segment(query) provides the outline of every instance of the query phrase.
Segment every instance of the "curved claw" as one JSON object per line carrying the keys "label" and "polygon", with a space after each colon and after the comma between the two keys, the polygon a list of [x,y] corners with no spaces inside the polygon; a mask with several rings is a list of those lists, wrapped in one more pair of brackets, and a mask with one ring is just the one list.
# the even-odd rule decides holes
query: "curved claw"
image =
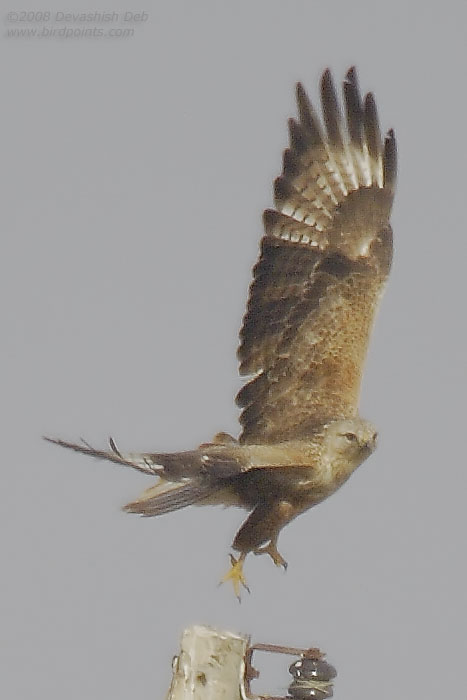
{"label": "curved claw", "polygon": [[265,545],[254,550],[254,555],[268,554],[272,559],[275,565],[281,567],[285,570],[287,570],[288,564],[286,560],[282,557],[278,550],[275,542],[271,541],[269,544]]}

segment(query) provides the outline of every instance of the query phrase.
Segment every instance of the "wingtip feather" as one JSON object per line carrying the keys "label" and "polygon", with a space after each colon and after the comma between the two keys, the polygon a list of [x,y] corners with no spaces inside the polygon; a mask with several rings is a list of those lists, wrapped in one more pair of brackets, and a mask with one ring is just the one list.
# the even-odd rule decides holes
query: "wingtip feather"
{"label": "wingtip feather", "polygon": [[373,93],[370,92],[366,94],[364,101],[364,127],[365,139],[367,146],[370,159],[370,163],[372,178],[372,183],[383,188],[382,157],[382,142],[376,103]]}
{"label": "wingtip feather", "polygon": [[323,73],[321,80],[321,97],[323,117],[330,144],[341,148],[343,141],[342,136],[342,117],[340,109],[339,102],[330,69],[328,67]]}
{"label": "wingtip feather", "polygon": [[354,85],[358,86],[358,75],[357,70],[355,65],[352,65],[347,71],[345,78],[345,82],[346,81]]}
{"label": "wingtip feather", "polygon": [[69,442],[56,438],[51,438],[47,436],[42,437],[46,441],[64,448],[98,459],[112,462],[124,466],[128,466],[143,473],[154,476],[158,476],[158,470],[154,467],[148,466],[142,459],[137,461],[137,455],[131,455],[123,456],[118,450],[112,438],[110,438],[110,445],[111,451],[95,449],[82,439],[82,444]]}
{"label": "wingtip feather", "polygon": [[391,129],[387,132],[384,145],[383,168],[383,173],[384,187],[394,196],[397,174],[397,144],[394,131],[395,130]]}

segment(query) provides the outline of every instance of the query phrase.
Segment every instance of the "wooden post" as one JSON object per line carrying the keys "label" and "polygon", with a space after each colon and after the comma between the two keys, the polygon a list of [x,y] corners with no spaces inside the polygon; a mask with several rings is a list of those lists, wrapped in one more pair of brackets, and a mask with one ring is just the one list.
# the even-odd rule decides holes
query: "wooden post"
{"label": "wooden post", "polygon": [[241,700],[241,689],[243,682],[245,663],[245,655],[249,640],[248,636],[240,636],[228,631],[221,631],[205,626],[196,625],[186,629],[182,634],[180,653],[174,658],[173,667],[173,675],[171,685],[167,695],[167,700]]}

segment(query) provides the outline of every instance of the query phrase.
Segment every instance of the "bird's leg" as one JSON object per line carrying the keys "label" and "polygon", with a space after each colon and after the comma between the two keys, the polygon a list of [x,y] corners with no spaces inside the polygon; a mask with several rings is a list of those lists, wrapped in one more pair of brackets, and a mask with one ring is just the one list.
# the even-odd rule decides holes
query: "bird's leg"
{"label": "bird's leg", "polygon": [[267,545],[264,545],[255,549],[254,552],[255,555],[268,554],[272,559],[275,565],[279,567],[283,567],[284,570],[286,570],[288,566],[287,562],[282,556],[277,549],[277,544],[278,534],[273,537]]}
{"label": "bird's leg", "polygon": [[232,554],[230,555],[231,567],[227,574],[222,578],[221,583],[224,583],[230,580],[233,584],[234,592],[238,600],[241,601],[240,592],[240,587],[242,586],[250,593],[243,571],[243,566],[247,553],[244,552],[236,559]]}
{"label": "bird's leg", "polygon": [[277,550],[277,540],[281,529],[300,512],[297,507],[285,500],[262,503],[255,507],[235,537],[233,548],[243,553],[250,552],[257,554],[268,554],[277,566],[282,566],[285,570],[288,564]]}
{"label": "bird's leg", "polygon": [[302,510],[286,500],[264,502],[256,505],[238,532],[233,543],[233,549],[239,551],[241,556],[237,559],[231,555],[232,568],[221,582],[232,580],[237,598],[240,598],[240,586],[247,588],[243,572],[243,563],[249,551],[258,554],[268,553],[277,566],[287,567],[287,563],[279,553],[276,546],[278,535],[283,526],[292,520]]}

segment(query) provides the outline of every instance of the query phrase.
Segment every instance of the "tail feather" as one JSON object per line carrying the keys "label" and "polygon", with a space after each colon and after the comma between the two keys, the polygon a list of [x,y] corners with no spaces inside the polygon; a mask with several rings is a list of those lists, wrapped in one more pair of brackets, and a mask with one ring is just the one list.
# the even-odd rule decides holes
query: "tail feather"
{"label": "tail feather", "polygon": [[167,487],[167,482],[163,482],[146,490],[139,498],[123,507],[123,511],[139,514],[145,517],[156,516],[178,510],[198,502],[209,496],[219,488],[207,483],[200,483],[195,481],[191,481],[184,483],[176,483]]}

